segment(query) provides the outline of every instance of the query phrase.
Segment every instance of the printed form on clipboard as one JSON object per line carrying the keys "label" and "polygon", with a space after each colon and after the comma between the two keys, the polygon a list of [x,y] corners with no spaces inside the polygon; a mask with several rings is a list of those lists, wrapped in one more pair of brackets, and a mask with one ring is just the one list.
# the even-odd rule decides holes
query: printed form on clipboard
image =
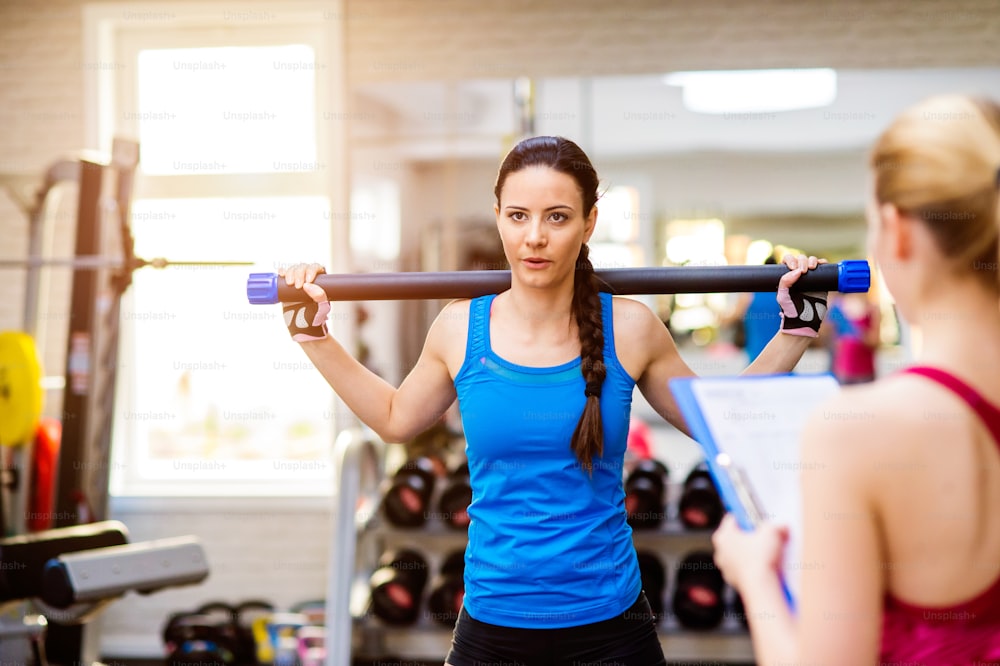
{"label": "printed form on clipboard", "polygon": [[802,509],[799,482],[801,436],[807,419],[820,404],[840,389],[836,379],[830,374],[799,375],[781,374],[732,377],[706,377],[678,378],[670,381],[670,387],[694,438],[705,452],[706,460],[726,508],[744,529],[751,529],[762,520],[788,525],[789,533],[782,570],[783,583],[790,606],[794,609],[799,587],[799,573],[802,569],[801,548]]}

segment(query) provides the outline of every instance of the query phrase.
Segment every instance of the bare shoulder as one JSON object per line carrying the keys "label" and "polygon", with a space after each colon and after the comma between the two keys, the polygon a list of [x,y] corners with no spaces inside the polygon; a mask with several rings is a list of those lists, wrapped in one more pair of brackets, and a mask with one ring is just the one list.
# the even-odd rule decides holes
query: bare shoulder
{"label": "bare shoulder", "polygon": [[613,317],[615,348],[619,361],[629,374],[638,379],[643,375],[654,359],[670,360],[677,356],[676,346],[664,322],[645,304],[635,299],[624,297],[613,297]]}
{"label": "bare shoulder", "polygon": [[670,336],[664,324],[647,305],[635,299],[617,296],[612,299],[613,307],[613,320],[616,348],[620,356],[624,353],[655,353],[653,347],[662,345]]}
{"label": "bare shoulder", "polygon": [[947,437],[948,424],[942,419],[932,419],[932,405],[939,404],[940,395],[935,394],[933,385],[905,376],[893,376],[868,384],[845,387],[817,408],[808,419],[804,444],[804,454],[849,461],[866,461],[869,465],[901,460],[913,454],[914,448],[935,437]]}
{"label": "bare shoulder", "polygon": [[442,326],[457,325],[464,329],[467,325],[470,311],[470,299],[457,299],[451,301],[444,306],[435,319],[435,325],[441,324]]}
{"label": "bare shoulder", "polygon": [[428,332],[425,348],[425,354],[432,354],[445,362],[453,377],[461,365],[465,355],[467,337],[470,312],[470,299],[459,299],[450,302],[438,313]]}
{"label": "bare shoulder", "polygon": [[633,298],[621,296],[615,296],[612,300],[614,317],[613,322],[616,335],[616,339],[634,340],[636,336],[644,337],[658,333],[665,328],[664,324],[646,304]]}

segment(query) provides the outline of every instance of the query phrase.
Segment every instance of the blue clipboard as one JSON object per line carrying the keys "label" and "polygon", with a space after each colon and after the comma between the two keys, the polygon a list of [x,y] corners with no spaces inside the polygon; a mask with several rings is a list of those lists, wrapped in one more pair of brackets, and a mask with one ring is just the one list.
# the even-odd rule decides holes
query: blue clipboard
{"label": "blue clipboard", "polygon": [[[823,377],[829,384],[831,389],[836,386],[836,380],[828,374],[806,376],[786,374],[677,378],[670,380],[669,386],[694,439],[703,450],[709,471],[716,485],[725,508],[732,514],[742,529],[752,531],[760,522],[768,517],[766,510],[762,507],[752,484],[741,468],[716,440],[695,390],[695,385],[721,381],[757,382],[783,378]],[[793,612],[796,606],[794,596],[786,579],[782,576],[782,586],[788,603]]]}

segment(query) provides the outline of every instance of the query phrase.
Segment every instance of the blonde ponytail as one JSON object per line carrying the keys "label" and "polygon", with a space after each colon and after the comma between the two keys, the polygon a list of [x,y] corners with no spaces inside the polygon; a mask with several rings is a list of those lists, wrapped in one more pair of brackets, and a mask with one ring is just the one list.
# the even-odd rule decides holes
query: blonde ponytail
{"label": "blonde ponytail", "polygon": [[971,273],[1000,290],[1000,272],[997,268],[1000,257],[1000,206],[998,202],[997,171],[1000,167],[1000,105],[993,101],[957,95],[932,97],[908,109],[897,118],[877,141],[871,153],[870,165],[875,176],[875,194],[879,203],[893,203],[901,212],[921,218],[927,225],[940,249],[957,273]]}

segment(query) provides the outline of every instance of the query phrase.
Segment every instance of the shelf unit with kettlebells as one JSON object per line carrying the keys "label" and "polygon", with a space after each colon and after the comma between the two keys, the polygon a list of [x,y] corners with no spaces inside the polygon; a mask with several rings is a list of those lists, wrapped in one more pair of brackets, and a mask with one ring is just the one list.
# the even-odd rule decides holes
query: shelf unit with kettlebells
{"label": "shelf unit with kettlebells", "polygon": [[[398,659],[406,663],[442,663],[451,643],[456,598],[438,590],[447,588],[448,570],[462,554],[468,541],[465,530],[452,524],[450,512],[437,510],[447,482],[440,479],[422,500],[423,516],[407,526],[394,525],[386,516],[392,509],[384,495],[392,480],[384,474],[384,446],[370,435],[349,430],[338,438],[338,464],[341,484],[334,497],[336,510],[347,525],[336,517],[327,612],[330,649],[326,666],[345,666]],[[667,480],[667,474],[662,479],[662,516],[633,522],[633,540],[640,558],[644,584],[655,610],[662,610],[657,627],[668,663],[705,662],[746,665],[754,661],[749,634],[741,620],[735,595],[711,566],[711,530],[716,517],[708,516],[708,524],[698,530],[697,506],[681,506],[685,497],[696,496],[689,479],[682,483]],[[363,463],[378,473],[366,482],[358,467]],[[702,500],[711,497],[708,487],[700,486]],[[675,609],[689,615],[685,622],[680,619]]]}

